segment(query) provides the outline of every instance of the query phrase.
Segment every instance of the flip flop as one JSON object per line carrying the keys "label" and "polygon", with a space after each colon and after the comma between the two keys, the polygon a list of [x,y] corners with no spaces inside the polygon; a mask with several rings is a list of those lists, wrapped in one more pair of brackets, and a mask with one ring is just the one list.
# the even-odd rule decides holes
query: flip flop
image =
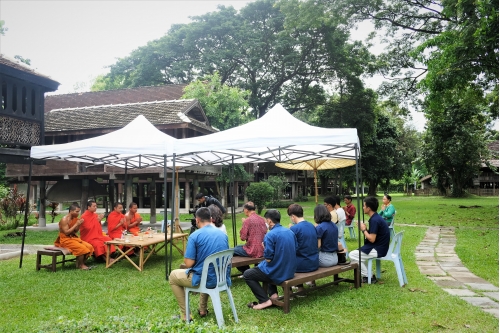
{"label": "flip flop", "polygon": [[259,304],[257,303],[259,302],[250,302],[247,304],[247,308],[248,307],[253,309],[254,306]]}
{"label": "flip flop", "polygon": [[209,311],[208,308],[204,314],[201,314],[200,310],[198,308],[198,313],[201,318],[207,317],[208,313],[209,315]]}

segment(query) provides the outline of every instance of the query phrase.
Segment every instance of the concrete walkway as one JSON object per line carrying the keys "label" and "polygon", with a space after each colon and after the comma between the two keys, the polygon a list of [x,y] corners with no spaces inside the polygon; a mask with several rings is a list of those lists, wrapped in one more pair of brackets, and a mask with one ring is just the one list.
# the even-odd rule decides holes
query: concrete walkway
{"label": "concrete walkway", "polygon": [[415,254],[417,266],[419,267],[421,273],[425,275],[448,293],[479,307],[484,311],[492,314],[498,318],[499,316],[499,289],[485,280],[476,276],[472,273],[464,266],[454,250],[456,243],[455,229],[452,227],[430,227],[421,243],[416,248]]}

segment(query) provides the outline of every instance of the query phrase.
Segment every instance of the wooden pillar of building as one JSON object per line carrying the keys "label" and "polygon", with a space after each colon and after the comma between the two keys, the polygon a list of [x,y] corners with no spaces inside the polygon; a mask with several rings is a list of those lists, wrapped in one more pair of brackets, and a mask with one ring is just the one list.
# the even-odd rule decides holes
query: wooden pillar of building
{"label": "wooden pillar of building", "polygon": [[292,173],[293,181],[291,185],[291,198],[292,200],[297,197],[297,193],[298,189],[297,190],[298,184],[298,172],[296,171]]}
{"label": "wooden pillar of building", "polygon": [[190,182],[186,179],[185,183],[184,184],[184,206],[187,210],[190,206],[190,192],[191,194],[190,186]]}
{"label": "wooden pillar of building", "polygon": [[[109,201],[112,208],[114,205],[115,199],[115,183],[114,179],[109,179],[109,183],[108,190]],[[113,209],[111,208],[110,208],[111,211]]]}
{"label": "wooden pillar of building", "polygon": [[46,182],[43,178],[39,183],[40,194],[39,199],[40,197],[40,202],[38,214],[39,214],[38,223],[39,227],[46,227]]}
{"label": "wooden pillar of building", "polygon": [[193,184],[192,199],[195,206],[197,203],[195,197],[199,192],[199,181],[196,175],[195,178],[193,180]]}
{"label": "wooden pillar of building", "polygon": [[156,223],[157,218],[156,217],[156,185],[155,178],[153,177],[151,182],[149,185],[150,206],[150,223]]}
{"label": "wooden pillar of building", "polygon": [[123,208],[126,209],[128,208],[129,203],[133,202],[132,180],[130,176],[129,177],[125,183],[125,190],[124,188],[125,196],[124,201],[126,201],[127,202],[123,202]]}
{"label": "wooden pillar of building", "polygon": [[80,204],[82,213],[87,209],[87,205],[89,189],[89,179],[82,179],[82,190]]}
{"label": "wooden pillar of building", "polygon": [[144,188],[144,184],[139,182],[138,185],[138,206],[139,208],[143,208],[143,204]]}

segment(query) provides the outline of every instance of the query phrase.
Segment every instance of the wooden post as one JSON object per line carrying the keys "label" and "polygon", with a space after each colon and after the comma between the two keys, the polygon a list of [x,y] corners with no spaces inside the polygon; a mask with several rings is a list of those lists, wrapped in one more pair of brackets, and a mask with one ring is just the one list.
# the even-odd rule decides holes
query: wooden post
{"label": "wooden post", "polygon": [[156,182],[154,177],[153,176],[151,183],[149,184],[150,202],[150,222],[151,224],[156,223]]}
{"label": "wooden post", "polygon": [[46,227],[46,182],[43,178],[39,183],[40,191],[40,203],[39,210],[38,215],[39,213],[38,226],[41,227]]}

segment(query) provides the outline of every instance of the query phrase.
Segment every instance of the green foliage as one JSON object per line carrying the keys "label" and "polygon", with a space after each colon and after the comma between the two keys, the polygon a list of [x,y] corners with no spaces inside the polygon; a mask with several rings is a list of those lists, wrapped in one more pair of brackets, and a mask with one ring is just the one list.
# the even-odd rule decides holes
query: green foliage
{"label": "green foliage", "polygon": [[0,20],[0,35],[5,35],[5,32],[9,29],[5,27],[5,22],[4,20]]}
{"label": "green foliage", "polygon": [[7,186],[3,184],[0,184],[0,199],[2,199],[6,197],[9,193],[10,192],[10,188]]}
{"label": "green foliage", "polygon": [[23,194],[18,191],[17,185],[14,185],[14,187],[10,189],[7,195],[0,200],[0,210],[1,208],[0,225],[4,228],[10,228],[15,229],[19,226],[20,222],[24,217],[24,213],[27,208],[29,215],[30,209],[26,203],[26,198]]}
{"label": "green foliage", "polygon": [[272,198],[274,193],[274,189],[269,183],[265,182],[254,182],[249,185],[246,189],[246,193],[250,202],[251,200],[257,206],[258,214],[260,214],[267,202],[269,202]]}
{"label": "green foliage", "polygon": [[375,195],[376,189],[379,184],[384,181],[388,184],[390,179],[401,177],[404,171],[401,164],[396,163],[398,141],[399,134],[396,125],[388,114],[381,111],[378,115],[375,130],[375,136],[363,145],[361,157],[361,164],[363,168],[363,180],[369,184],[368,195]]}
{"label": "green foliage", "polygon": [[490,153],[487,148],[485,107],[481,103],[481,91],[471,87],[464,90],[460,89],[444,91],[439,99],[439,103],[430,103],[428,113],[430,120],[424,139],[423,159],[428,169],[436,178],[438,188],[444,193],[447,187],[452,186],[452,196],[458,197],[464,195],[464,189],[468,187],[472,179],[480,170],[481,162],[488,160]]}
{"label": "green foliage", "polygon": [[15,55],[14,58],[25,64],[29,66],[31,65],[31,60],[27,58],[25,58],[19,55]]}
{"label": "green foliage", "polygon": [[265,206],[268,208],[287,208],[294,202],[290,201],[271,201]]}
{"label": "green foliage", "polygon": [[293,201],[296,202],[306,202],[308,201],[308,197],[304,195],[298,195],[297,197],[293,198]]}
{"label": "green foliage", "polygon": [[245,123],[249,120],[248,113],[249,106],[247,101],[250,92],[241,90],[237,88],[232,88],[225,84],[221,84],[221,77],[216,71],[213,75],[207,75],[202,79],[197,80],[189,84],[184,90],[183,99],[197,99],[203,108],[212,126],[222,130],[236,127]]}
{"label": "green foliage", "polygon": [[280,173],[280,174],[276,176],[272,175],[268,177],[269,178],[263,181],[267,182],[273,189],[273,193],[272,200],[276,202],[280,201],[283,197],[285,189],[289,186],[288,180],[284,174],[285,173]]}

